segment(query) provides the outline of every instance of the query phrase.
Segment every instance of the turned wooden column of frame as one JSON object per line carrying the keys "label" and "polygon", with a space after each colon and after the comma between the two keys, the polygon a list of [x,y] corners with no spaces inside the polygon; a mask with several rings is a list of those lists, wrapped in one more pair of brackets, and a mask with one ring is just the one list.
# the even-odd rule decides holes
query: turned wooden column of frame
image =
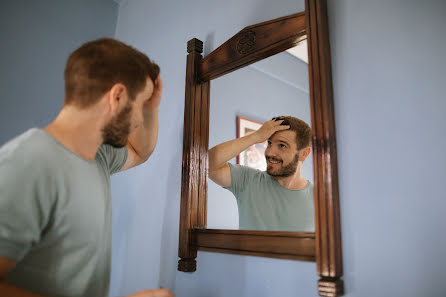
{"label": "turned wooden column of frame", "polygon": [[207,161],[209,118],[209,82],[199,82],[198,77],[198,73],[199,65],[202,59],[203,42],[194,38],[188,42],[187,47],[188,52],[186,70],[186,83],[183,143],[182,184],[180,218],[179,257],[181,258],[178,263],[178,271],[191,272],[196,271],[196,262],[197,250],[193,244],[193,237],[192,229],[197,228],[206,228],[207,172]]}
{"label": "turned wooden column of frame", "polygon": [[316,231],[316,257],[318,274],[321,278],[318,282],[319,296],[342,296],[344,292],[344,284],[340,277],[343,273],[342,264],[342,255],[339,200],[336,144],[331,69],[330,46],[329,42],[327,8],[326,0],[306,0],[306,12],[308,41],[310,92],[312,119],[315,178],[315,187]]}

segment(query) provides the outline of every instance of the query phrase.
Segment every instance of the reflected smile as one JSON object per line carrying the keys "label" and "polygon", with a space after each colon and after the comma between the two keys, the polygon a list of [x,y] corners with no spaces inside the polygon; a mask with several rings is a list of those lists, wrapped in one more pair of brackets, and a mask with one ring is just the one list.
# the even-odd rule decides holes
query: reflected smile
{"label": "reflected smile", "polygon": [[273,164],[277,164],[281,163],[281,160],[274,159],[270,158],[267,158],[267,162]]}

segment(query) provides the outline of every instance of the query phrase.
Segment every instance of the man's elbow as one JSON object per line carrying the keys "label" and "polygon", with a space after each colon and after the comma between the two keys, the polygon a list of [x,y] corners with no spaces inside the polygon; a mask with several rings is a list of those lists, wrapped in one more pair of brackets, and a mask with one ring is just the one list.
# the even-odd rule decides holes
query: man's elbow
{"label": "man's elbow", "polygon": [[218,174],[216,173],[219,173],[215,170],[210,170],[209,168],[208,173],[208,178],[215,182],[216,177],[217,179]]}
{"label": "man's elbow", "polygon": [[154,149],[153,149],[149,151],[144,154],[143,154],[139,156],[141,160],[141,163],[145,163],[150,157],[154,151]]}
{"label": "man's elbow", "polygon": [[215,159],[210,155],[209,154],[208,169],[209,173],[217,171],[222,167],[227,163],[220,164],[222,163],[219,164],[213,160]]}
{"label": "man's elbow", "polygon": [[210,179],[217,184],[223,187],[229,187],[231,184],[231,178],[229,166],[226,162],[224,165],[217,169],[213,170],[208,170],[208,175],[209,179]]}
{"label": "man's elbow", "polygon": [[140,159],[142,164],[143,163],[146,162],[150,157],[154,151],[156,146],[156,144],[149,147],[146,147],[144,150],[140,151],[139,152],[135,150],[135,151]]}

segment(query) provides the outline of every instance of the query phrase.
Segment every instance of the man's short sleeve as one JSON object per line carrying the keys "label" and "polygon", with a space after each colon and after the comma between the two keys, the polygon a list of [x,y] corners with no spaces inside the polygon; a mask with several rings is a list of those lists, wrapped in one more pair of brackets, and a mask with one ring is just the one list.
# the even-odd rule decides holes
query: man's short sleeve
{"label": "man's short sleeve", "polygon": [[108,144],[104,144],[100,146],[96,156],[96,160],[100,161],[101,163],[105,164],[109,171],[110,175],[115,173],[119,171],[124,165],[127,159],[128,153],[127,147],[120,148],[116,148]]}
{"label": "man's short sleeve", "polygon": [[48,190],[48,184],[51,180],[40,168],[36,168],[32,166],[27,166],[25,162],[10,160],[0,159],[0,255],[6,258],[17,260],[21,260],[34,244],[38,243],[41,237],[42,232],[49,222],[52,199],[52,195]]}
{"label": "man's short sleeve", "polygon": [[231,184],[230,186],[226,188],[234,194],[236,198],[238,198],[240,193],[242,193],[246,188],[251,176],[252,176],[255,170],[255,169],[249,167],[236,164],[234,164],[228,163],[230,168],[231,180]]}

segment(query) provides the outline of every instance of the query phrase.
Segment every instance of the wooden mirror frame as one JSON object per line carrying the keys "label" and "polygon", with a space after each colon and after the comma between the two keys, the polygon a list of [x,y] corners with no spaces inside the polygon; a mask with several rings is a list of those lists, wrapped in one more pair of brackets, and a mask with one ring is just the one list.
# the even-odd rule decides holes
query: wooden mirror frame
{"label": "wooden mirror frame", "polygon": [[[329,43],[326,0],[306,0],[306,11],[246,27],[204,58],[201,56],[203,44],[199,39],[193,39],[188,42],[183,142],[182,182],[180,219],[179,254],[178,271],[191,272],[196,270],[196,258],[198,250],[309,261],[317,261],[317,273],[321,277],[318,283],[319,296],[342,296],[344,292],[342,260],[340,217],[335,128],[332,87],[330,48]],[[315,233],[206,229],[207,181],[209,129],[209,111],[210,81],[218,77],[283,51],[294,46],[304,39],[308,39],[310,100],[310,105],[312,116],[315,213]]]}

